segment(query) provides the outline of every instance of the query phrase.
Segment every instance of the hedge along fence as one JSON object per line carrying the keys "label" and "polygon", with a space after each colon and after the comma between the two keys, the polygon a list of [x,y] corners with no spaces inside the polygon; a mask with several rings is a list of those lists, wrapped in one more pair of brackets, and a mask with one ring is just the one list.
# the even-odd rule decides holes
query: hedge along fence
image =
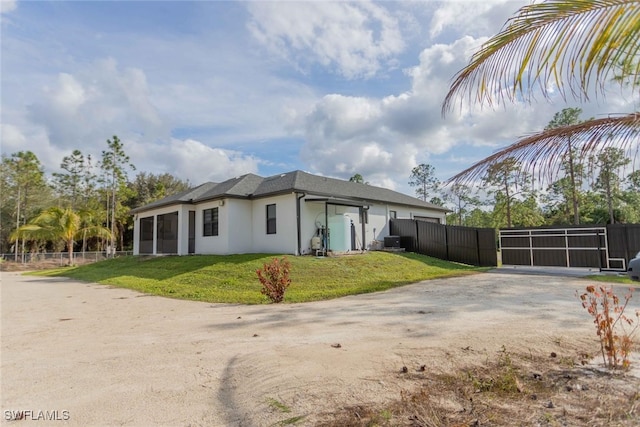
{"label": "hedge along fence", "polygon": [[401,247],[408,251],[422,254],[445,260],[486,267],[497,266],[496,231],[492,228],[479,228],[445,225],[418,220],[408,219],[392,219],[390,223],[390,234],[400,236]]}

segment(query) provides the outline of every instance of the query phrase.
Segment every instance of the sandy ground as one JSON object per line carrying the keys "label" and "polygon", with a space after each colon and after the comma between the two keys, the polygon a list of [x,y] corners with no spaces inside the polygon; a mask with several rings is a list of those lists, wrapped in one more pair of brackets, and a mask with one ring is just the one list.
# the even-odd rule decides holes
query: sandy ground
{"label": "sandy ground", "polygon": [[[305,425],[321,414],[350,404],[382,402],[397,398],[404,385],[398,370],[426,365],[427,370],[440,370],[464,362],[470,353],[487,357],[503,348],[540,353],[570,351],[571,343],[596,343],[592,322],[575,297],[576,290],[582,290],[589,283],[577,278],[538,275],[491,273],[422,282],[384,292],[315,303],[250,306],[199,303],[144,295],[132,291],[64,279],[28,277],[13,273],[1,274],[2,344],[1,363],[3,424],[32,425],[32,418],[52,415],[64,421],[39,421],[33,425],[97,426],[101,425],[244,426],[267,426],[293,415],[305,415]],[[26,411],[24,421],[7,421],[12,411]],[[273,407],[276,401],[292,410],[285,414]]]}

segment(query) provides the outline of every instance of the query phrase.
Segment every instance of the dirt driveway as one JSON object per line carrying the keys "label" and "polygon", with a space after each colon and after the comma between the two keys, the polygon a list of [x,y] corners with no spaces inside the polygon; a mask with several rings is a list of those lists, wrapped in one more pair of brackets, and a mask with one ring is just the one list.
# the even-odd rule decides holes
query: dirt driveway
{"label": "dirt driveway", "polygon": [[[39,422],[35,425],[89,425],[256,426],[271,425],[288,416],[305,415],[308,424],[321,414],[346,405],[394,400],[405,386],[398,372],[404,366],[437,369],[464,362],[469,357],[487,357],[503,348],[537,352],[570,351],[570,342],[594,342],[593,326],[574,295],[588,283],[578,278],[496,273],[428,281],[383,292],[315,303],[249,306],[200,303],[144,295],[132,291],[64,279],[29,277],[3,272],[1,286],[2,353],[1,358],[3,424],[30,425],[31,418],[54,416],[63,421]],[[24,411],[25,420],[6,422],[14,411]]]}

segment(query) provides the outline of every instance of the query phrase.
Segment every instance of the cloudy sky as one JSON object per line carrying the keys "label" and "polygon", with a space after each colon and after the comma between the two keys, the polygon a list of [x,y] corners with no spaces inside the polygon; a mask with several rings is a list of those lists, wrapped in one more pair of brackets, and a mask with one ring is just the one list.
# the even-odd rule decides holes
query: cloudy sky
{"label": "cloudy sky", "polygon": [[[567,106],[579,106],[573,101],[567,104],[560,99],[528,105],[510,104],[493,110],[464,105],[443,119],[439,111],[453,75],[466,64],[471,54],[527,1],[484,0],[478,1],[357,2],[97,1],[1,1],[1,120],[2,154],[31,149],[49,172],[57,172],[62,158],[76,148],[98,160],[108,138],[117,134],[138,171],[173,174],[194,184],[228,179],[248,172],[265,176],[298,169],[317,174],[347,179],[359,172],[369,183],[413,194],[413,189],[407,185],[411,169],[419,163],[431,163],[442,181],[522,136],[542,129],[556,112]],[[631,112],[631,100],[615,93],[606,98],[606,103],[581,105],[585,118],[608,112]]]}

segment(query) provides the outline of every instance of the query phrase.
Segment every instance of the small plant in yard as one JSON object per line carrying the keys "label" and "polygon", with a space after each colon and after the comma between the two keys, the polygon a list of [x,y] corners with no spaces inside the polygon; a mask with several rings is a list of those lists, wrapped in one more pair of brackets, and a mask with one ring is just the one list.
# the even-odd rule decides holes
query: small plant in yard
{"label": "small plant in yard", "polygon": [[[598,338],[599,338],[604,365],[610,369],[622,368],[627,369],[630,365],[629,358],[632,348],[634,335],[640,324],[640,310],[636,311],[636,323],[634,327],[634,320],[625,314],[625,310],[632,296],[633,288],[629,288],[629,293],[624,296],[624,303],[613,291],[613,287],[600,286],[597,288],[591,285],[586,287],[586,292],[579,295],[582,305],[594,319]],[[627,328],[632,328],[628,332]]]}
{"label": "small plant in yard", "polygon": [[272,408],[284,413],[290,413],[291,409],[287,406],[276,399],[272,398],[268,398],[267,400],[267,404]]}
{"label": "small plant in yard", "polygon": [[513,363],[511,357],[503,345],[502,353],[497,361],[488,373],[483,373],[476,370],[471,370],[466,372],[467,378],[470,382],[477,393],[482,392],[491,392],[506,395],[520,393],[522,388],[518,375],[517,369]]}
{"label": "small plant in yard", "polygon": [[264,263],[263,268],[256,271],[259,280],[262,285],[261,293],[265,295],[274,303],[279,303],[283,301],[286,289],[290,286],[291,282],[289,274],[291,266],[284,256],[282,259],[274,258],[270,263]]}

